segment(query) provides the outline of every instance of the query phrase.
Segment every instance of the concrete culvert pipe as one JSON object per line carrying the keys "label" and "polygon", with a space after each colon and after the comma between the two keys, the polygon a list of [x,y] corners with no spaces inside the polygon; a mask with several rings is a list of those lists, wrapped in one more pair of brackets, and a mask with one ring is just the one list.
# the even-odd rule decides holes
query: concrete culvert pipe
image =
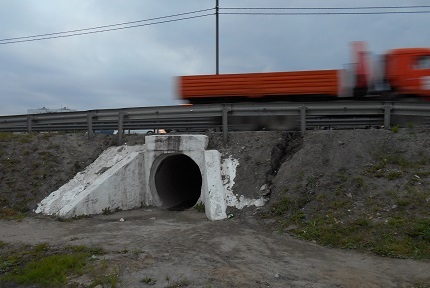
{"label": "concrete culvert pipe", "polygon": [[156,169],[154,178],[156,191],[161,201],[163,207],[173,210],[183,210],[193,207],[197,202],[201,194],[202,180],[201,172],[197,164],[189,157],[183,154],[174,154],[166,156],[161,161]]}

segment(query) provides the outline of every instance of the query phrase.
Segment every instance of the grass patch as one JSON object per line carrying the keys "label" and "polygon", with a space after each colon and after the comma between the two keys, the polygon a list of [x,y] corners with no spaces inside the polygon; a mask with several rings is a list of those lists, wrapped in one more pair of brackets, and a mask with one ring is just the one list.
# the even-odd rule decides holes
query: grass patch
{"label": "grass patch", "polygon": [[272,206],[271,211],[272,215],[279,216],[287,214],[292,215],[297,215],[298,210],[302,209],[302,208],[308,203],[313,199],[309,196],[302,196],[297,198],[293,198],[289,197],[286,195],[284,195],[279,202],[276,203]]}
{"label": "grass patch", "polygon": [[12,282],[17,284],[28,285],[37,284],[50,287],[61,287],[66,283],[68,275],[75,274],[79,275],[83,273],[86,261],[86,259],[89,255],[85,253],[78,253],[70,255],[53,255],[34,261],[28,263],[22,268],[17,269],[17,273],[9,274],[5,275],[1,280],[5,282]]}
{"label": "grass patch", "polygon": [[[380,223],[375,223],[363,218],[358,219],[346,222],[341,222],[331,217],[313,219],[308,221],[302,222],[300,228],[290,231],[302,238],[308,240],[316,241],[321,244],[333,247],[364,250],[369,250],[380,256],[385,256],[403,258],[407,258],[426,259],[430,258],[430,221],[419,219],[409,219],[409,223],[396,220]],[[411,227],[405,229],[405,225]]]}
{"label": "grass patch", "polygon": [[[428,162],[428,161],[424,156],[417,161],[412,161],[404,157],[403,153],[393,153],[391,154],[384,154],[376,158],[377,162],[367,169],[367,172],[375,177],[383,177],[389,180],[394,180],[402,177],[402,171],[408,171],[415,170],[416,173],[420,173],[420,169],[424,167]],[[423,171],[421,175],[425,176],[427,174]]]}
{"label": "grass patch", "polygon": [[0,219],[5,220],[9,220],[22,221],[26,216],[25,214],[21,212],[11,208],[6,207],[4,208],[0,208]]}
{"label": "grass patch", "polygon": [[[329,191],[317,191],[313,192],[297,190],[290,194],[286,188],[284,196],[271,206],[269,212],[261,212],[260,217],[273,220],[274,229],[281,232],[288,232],[302,239],[316,242],[322,245],[339,248],[366,251],[382,256],[402,258],[430,259],[430,192],[424,184],[427,180],[417,177],[405,170],[401,173],[390,165],[395,165],[405,167],[416,167],[417,163],[409,161],[400,155],[392,155],[381,159],[374,171],[383,168],[383,177],[388,180],[401,179],[393,188],[384,192],[376,190],[367,184],[368,178],[374,175],[358,175],[354,177],[346,177],[345,173],[336,174],[333,178],[333,189]],[[386,172],[392,171],[397,172],[390,174]],[[389,167],[389,170],[382,167]]]}
{"label": "grass patch", "polygon": [[22,143],[29,143],[32,138],[32,134],[26,134],[22,133],[18,134],[19,133],[5,132],[0,132],[0,142],[5,142],[18,141]]}
{"label": "grass patch", "polygon": [[[2,242],[0,246],[0,286],[7,285],[11,287],[15,285],[37,285],[43,287],[65,287],[70,278],[82,275],[89,271],[98,272],[90,274],[95,283],[96,280],[104,275],[103,270],[93,262],[93,255],[100,255],[106,252],[102,249],[83,246],[68,246],[60,248],[50,246],[46,243],[42,243],[34,246],[24,245],[19,246]],[[99,283],[114,283],[115,281],[105,279]]]}

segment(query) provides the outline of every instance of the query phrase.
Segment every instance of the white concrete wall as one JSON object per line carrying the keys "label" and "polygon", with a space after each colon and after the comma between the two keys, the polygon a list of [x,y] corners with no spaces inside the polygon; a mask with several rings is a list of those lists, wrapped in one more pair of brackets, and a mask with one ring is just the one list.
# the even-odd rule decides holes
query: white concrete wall
{"label": "white concrete wall", "polygon": [[204,171],[206,180],[204,194],[205,212],[208,219],[211,220],[221,220],[227,218],[226,209],[227,207],[225,199],[225,190],[222,182],[221,175],[221,154],[215,150],[205,151],[205,171]]}
{"label": "white concrete wall", "polygon": [[35,212],[63,217],[71,217],[78,215],[101,214],[105,208],[113,211],[117,208],[124,210],[135,208],[140,206],[143,200],[142,196],[145,194],[143,182],[145,169],[143,169],[144,157],[142,152],[145,146],[122,146],[120,147],[112,147],[103,152],[98,159],[89,166],[83,172],[79,173],[70,181],[52,193],[39,204]]}

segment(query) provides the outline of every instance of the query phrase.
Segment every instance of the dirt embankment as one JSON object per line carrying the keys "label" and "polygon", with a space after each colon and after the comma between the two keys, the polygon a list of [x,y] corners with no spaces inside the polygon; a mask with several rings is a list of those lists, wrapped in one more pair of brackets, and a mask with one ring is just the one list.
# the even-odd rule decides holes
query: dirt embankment
{"label": "dirt embankment", "polygon": [[[109,251],[104,257],[108,264],[118,268],[121,287],[141,287],[144,279],[151,279],[154,287],[169,287],[173,283],[182,283],[189,287],[430,287],[430,253],[430,129],[417,127],[412,129],[401,129],[397,132],[382,130],[320,131],[309,132],[304,136],[276,132],[230,133],[228,146],[223,146],[221,134],[209,134],[209,149],[219,149],[226,158],[230,155],[239,160],[234,189],[235,193],[253,197],[265,197],[269,200],[264,207],[228,211],[235,216],[227,221],[208,222],[202,214],[192,209],[184,212],[164,211],[150,208],[65,222],[60,222],[44,217],[28,217],[20,222],[0,220],[0,240],[33,244],[45,242],[55,245],[77,245],[100,246]],[[95,158],[104,148],[116,142],[109,136],[101,136],[89,142],[83,134],[53,135],[0,135],[0,205],[3,219],[17,212],[33,209],[38,201],[57,188]],[[129,145],[145,142],[142,136],[125,136]],[[314,242],[329,246],[360,250],[359,253],[322,247]],[[414,260],[383,258],[371,254],[418,259]],[[88,286],[88,279],[79,278],[76,285]],[[295,240],[290,235],[313,242]]]}
{"label": "dirt embankment", "polygon": [[116,143],[116,139],[111,136],[99,135],[92,140],[88,140],[86,134],[22,134],[0,133],[0,216],[11,216],[32,211],[41,200],[64,184],[80,171],[93,162],[104,149]]}

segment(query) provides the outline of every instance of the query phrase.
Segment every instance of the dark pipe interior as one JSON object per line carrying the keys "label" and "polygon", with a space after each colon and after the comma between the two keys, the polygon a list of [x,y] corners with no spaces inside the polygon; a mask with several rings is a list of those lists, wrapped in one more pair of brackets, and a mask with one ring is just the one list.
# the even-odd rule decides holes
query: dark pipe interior
{"label": "dark pipe interior", "polygon": [[164,158],[157,168],[155,175],[155,184],[156,190],[163,204],[163,207],[173,210],[183,210],[193,207],[197,202],[201,193],[202,179],[200,170],[197,164],[188,156],[181,154],[177,154]]}

